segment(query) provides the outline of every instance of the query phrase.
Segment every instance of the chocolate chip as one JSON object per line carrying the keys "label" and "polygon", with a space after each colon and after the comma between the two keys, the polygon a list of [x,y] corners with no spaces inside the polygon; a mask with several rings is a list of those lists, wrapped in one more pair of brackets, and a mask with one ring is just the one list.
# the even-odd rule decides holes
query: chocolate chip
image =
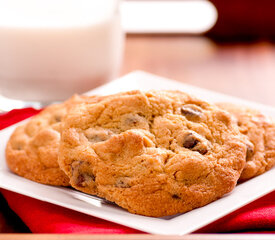
{"label": "chocolate chip", "polygon": [[252,143],[247,143],[246,145],[247,149],[246,154],[246,159],[250,159],[253,155],[254,151],[254,147]]}
{"label": "chocolate chip", "polygon": [[94,185],[95,179],[95,177],[92,172],[91,166],[88,162],[80,160],[74,160],[72,163],[71,167],[72,175],[72,181],[76,186],[80,187],[84,187],[91,184],[92,182]]}
{"label": "chocolate chip", "polygon": [[208,151],[208,149],[206,148],[199,148],[195,150],[198,151],[200,154],[205,155]]}
{"label": "chocolate chip", "polygon": [[180,198],[177,194],[173,194],[172,197],[174,199],[180,199]]}
{"label": "chocolate chip", "polygon": [[85,176],[84,178],[83,174],[79,175],[77,178],[76,185],[79,186],[83,186],[83,184],[85,181]]}
{"label": "chocolate chip", "polygon": [[198,143],[199,142],[192,133],[189,133],[189,134],[185,136],[183,144],[183,147],[190,149],[194,148]]}
{"label": "chocolate chip", "polygon": [[84,187],[87,184],[92,181],[95,181],[95,176],[91,174],[85,173],[81,173],[83,174],[78,175],[76,182],[76,185],[80,187]]}
{"label": "chocolate chip", "polygon": [[95,129],[91,128],[87,130],[86,129],[85,135],[89,142],[94,143],[105,141],[109,139],[111,137],[112,133],[111,131],[102,129]]}
{"label": "chocolate chip", "polygon": [[188,120],[195,120],[200,118],[202,114],[202,112],[199,108],[199,107],[196,106],[191,104],[187,104],[187,105],[182,106],[180,110],[181,110],[181,114],[185,116]]}
{"label": "chocolate chip", "polygon": [[55,122],[60,122],[62,117],[59,115],[55,115],[54,118]]}
{"label": "chocolate chip", "polygon": [[183,139],[182,147],[189,149],[193,151],[196,151],[203,155],[207,153],[208,151],[208,145],[209,145],[208,141],[198,134],[194,132],[187,132]]}
{"label": "chocolate chip", "polygon": [[130,127],[131,128],[136,127],[140,127],[145,125],[146,121],[144,117],[137,114],[127,114],[124,119],[123,121],[123,125],[126,127]]}
{"label": "chocolate chip", "polygon": [[131,129],[137,129],[135,128],[142,129],[149,129],[149,122],[151,122],[147,120],[145,116],[144,116],[140,113],[128,113],[121,116],[121,118],[120,127],[122,131],[125,131]]}

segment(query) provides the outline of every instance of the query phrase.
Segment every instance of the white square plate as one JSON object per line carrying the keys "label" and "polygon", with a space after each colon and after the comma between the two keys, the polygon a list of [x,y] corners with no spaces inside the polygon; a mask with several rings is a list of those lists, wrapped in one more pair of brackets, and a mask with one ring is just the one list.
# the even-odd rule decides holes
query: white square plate
{"label": "white square plate", "polygon": [[[22,194],[84,213],[124,225],[150,233],[157,234],[181,235],[189,233],[198,229],[218,219],[260,197],[274,190],[275,188],[275,168],[247,182],[238,185],[231,193],[216,201],[205,206],[191,211],[187,213],[165,218],[158,218],[146,217],[132,214],[116,206],[98,198],[77,192],[71,189],[67,188],[49,186],[30,181],[13,174],[7,168],[4,155],[6,142],[16,126],[16,124],[4,130],[0,131],[1,146],[0,147],[0,187]],[[104,95],[129,90],[138,89],[142,90],[157,89],[175,89],[187,92],[207,101],[214,102],[223,101],[241,104],[259,109],[264,113],[275,118],[275,108],[270,107],[217,93],[166,79],[146,73],[137,71],[139,72],[134,72],[87,93],[88,95],[93,94],[99,94]]]}

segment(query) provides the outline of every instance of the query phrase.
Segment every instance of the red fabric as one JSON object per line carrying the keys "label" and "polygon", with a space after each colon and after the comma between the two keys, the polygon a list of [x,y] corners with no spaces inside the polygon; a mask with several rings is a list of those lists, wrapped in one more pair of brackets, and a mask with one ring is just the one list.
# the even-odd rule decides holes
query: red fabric
{"label": "red fabric", "polygon": [[[0,189],[2,193],[9,205],[30,229],[33,233],[81,233],[104,234],[111,234],[142,233],[139,231],[110,222],[94,217],[83,214],[48,203],[31,198],[2,189]],[[275,191],[255,201],[217,221],[197,231],[200,233],[231,232],[262,232],[275,233]],[[0,127],[1,129],[16,122],[24,119],[40,111],[30,109],[26,109],[22,110],[15,110],[8,113],[0,115]]]}
{"label": "red fabric", "polygon": [[5,190],[0,190],[8,202],[9,205],[17,214],[30,229],[33,233],[82,233],[105,234],[114,234],[139,233],[139,231],[107,221],[80,213],[61,207],[45,202],[41,201],[28,197],[12,192]]}
{"label": "red fabric", "polygon": [[40,110],[36,110],[32,108],[26,108],[23,110],[19,109],[15,109],[7,113],[1,114],[0,112],[0,130],[1,130],[11,125],[27,118],[31,116],[40,112]]}

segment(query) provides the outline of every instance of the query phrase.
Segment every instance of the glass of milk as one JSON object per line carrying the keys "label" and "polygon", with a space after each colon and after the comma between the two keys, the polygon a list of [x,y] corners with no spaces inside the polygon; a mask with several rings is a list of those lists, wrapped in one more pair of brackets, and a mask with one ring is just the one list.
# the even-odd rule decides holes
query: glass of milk
{"label": "glass of milk", "polygon": [[121,28],[119,12],[119,0],[0,0],[0,94],[9,98],[30,101],[49,102],[63,100],[76,93],[83,93],[114,78],[118,73],[122,57],[124,36]]}

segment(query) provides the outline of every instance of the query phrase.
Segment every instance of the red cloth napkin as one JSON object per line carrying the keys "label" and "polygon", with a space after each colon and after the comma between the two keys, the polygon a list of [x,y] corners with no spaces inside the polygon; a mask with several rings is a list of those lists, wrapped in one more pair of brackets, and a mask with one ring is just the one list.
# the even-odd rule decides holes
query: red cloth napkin
{"label": "red cloth napkin", "polygon": [[[94,217],[38,200],[2,189],[0,189],[1,192],[7,201],[12,210],[17,214],[30,229],[33,233],[81,233],[104,234],[117,234],[142,233],[139,231],[120,225]],[[262,232],[275,233],[275,191],[220,219],[197,231],[197,232],[202,233],[231,232]],[[18,110],[14,110],[8,113],[0,115],[0,130],[40,111],[28,108],[28,109]]]}

